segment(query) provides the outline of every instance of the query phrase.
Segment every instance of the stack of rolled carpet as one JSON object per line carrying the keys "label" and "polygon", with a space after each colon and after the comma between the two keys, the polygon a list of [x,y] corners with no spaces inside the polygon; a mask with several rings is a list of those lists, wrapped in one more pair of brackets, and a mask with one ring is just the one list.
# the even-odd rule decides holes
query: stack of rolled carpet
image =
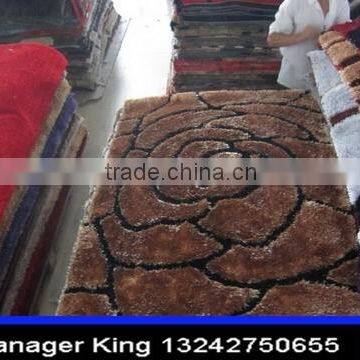
{"label": "stack of rolled carpet", "polygon": [[176,37],[172,87],[173,91],[232,89],[268,89],[277,87],[276,78],[280,65],[279,50],[267,48],[266,39],[269,27],[282,0],[186,0],[175,0],[176,13],[172,22],[172,27]]}
{"label": "stack of rolled carpet", "polygon": [[[331,129],[332,138],[339,157],[342,158],[360,158],[360,148],[359,144],[360,128],[360,54],[359,50],[360,44],[360,21],[357,20],[350,23],[338,25],[321,36],[319,41],[322,49],[310,53],[309,55],[313,70],[317,94],[324,114]],[[351,201],[359,206],[360,190],[360,186],[353,184],[349,189]]]}
{"label": "stack of rolled carpet", "polygon": [[111,0],[56,0],[52,1],[32,0],[8,2],[4,0],[0,0],[0,43],[10,43],[33,40],[39,41],[53,46],[62,52],[69,60],[69,79],[74,87],[92,90],[105,81],[103,77],[102,70],[106,63],[115,60],[113,55],[111,59],[108,58],[109,49],[115,45],[119,51],[119,46],[116,41],[120,17],[115,10]]}
{"label": "stack of rolled carpet", "polygon": [[[65,77],[67,62],[64,56],[54,49],[40,44],[12,44],[0,46],[0,158],[74,158],[80,156],[85,145],[87,134],[81,119],[76,113],[76,104],[69,85]],[[0,187],[0,310],[4,314],[24,314],[28,312],[45,265],[48,251],[55,233],[69,188],[65,186],[22,186],[8,185]]]}

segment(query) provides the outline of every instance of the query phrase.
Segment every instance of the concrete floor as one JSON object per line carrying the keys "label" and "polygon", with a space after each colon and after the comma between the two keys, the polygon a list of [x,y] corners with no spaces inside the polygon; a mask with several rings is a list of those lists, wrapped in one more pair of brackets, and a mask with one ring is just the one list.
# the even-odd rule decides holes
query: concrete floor
{"label": "concrete floor", "polygon": [[[153,1],[145,0],[113,0],[117,10],[124,18],[131,20],[109,84],[102,99],[79,108],[79,113],[84,116],[89,132],[89,137],[84,156],[89,158],[100,157],[110,134],[118,111],[127,99],[162,95],[166,93],[170,68],[172,49],[172,35],[170,27],[170,19],[171,15],[170,0],[156,0],[156,8]],[[33,314],[54,314],[64,284],[73,246],[75,240],[78,227],[83,215],[83,207],[88,197],[89,191],[87,187],[79,186],[72,189],[60,224],[58,236],[52,249],[48,268],[46,272],[33,309]]]}

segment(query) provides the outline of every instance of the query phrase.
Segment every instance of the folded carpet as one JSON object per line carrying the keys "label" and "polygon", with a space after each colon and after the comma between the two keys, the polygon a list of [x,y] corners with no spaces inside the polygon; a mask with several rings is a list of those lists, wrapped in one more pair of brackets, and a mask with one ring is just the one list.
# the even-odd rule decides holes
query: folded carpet
{"label": "folded carpet", "polygon": [[[61,315],[100,314],[104,315],[231,314],[360,314],[360,296],[355,290],[359,276],[355,221],[345,186],[235,186],[231,187],[141,186],[101,186],[94,189],[77,239],[66,285],[57,311]],[[295,91],[221,91],[213,92],[175,94],[169,97],[152,98],[126,102],[108,146],[108,157],[182,157],[231,156],[235,153],[245,156],[335,158],[326,123],[310,95]]]}
{"label": "folded carpet", "polygon": [[[360,158],[360,149],[358,145],[358,139],[360,135],[360,129],[357,124],[359,118],[360,90],[360,57],[358,36],[360,27],[360,22],[357,20],[352,22],[336,26],[330,31],[324,34],[320,37],[319,42],[339,74],[342,84],[322,96],[321,103],[332,125],[331,133],[336,150],[340,158]],[[349,190],[351,201],[355,206],[358,213],[360,210],[360,186],[350,185]],[[325,72],[321,72],[318,66],[312,61],[314,73],[317,80],[318,89],[327,86],[328,80],[326,77]],[[350,183],[358,183],[360,179],[354,179],[355,174],[348,174],[352,177]]]}
{"label": "folded carpet", "polygon": [[[330,132],[337,154],[339,158],[360,158],[360,148],[358,142],[360,133],[359,118],[360,115],[359,106],[353,95],[354,90],[344,83],[331,61],[324,51],[315,51],[308,54],[311,62],[316,84],[315,88],[324,114],[328,121],[330,128]],[[352,183],[356,181],[353,174],[349,172],[349,183],[348,190],[351,203],[355,205],[357,211],[359,211],[360,187]],[[334,34],[330,34],[329,38],[334,36]]]}
{"label": "folded carpet", "polygon": [[[346,24],[342,24],[334,27],[332,31],[326,33],[319,38],[320,45],[328,55],[331,61],[339,71],[342,81],[350,87],[351,94],[357,103],[360,103],[360,94],[359,90],[360,80],[360,54],[359,47],[360,43],[357,40],[360,29],[360,21],[357,20]],[[337,38],[339,35],[347,37],[342,41],[330,41]]]}
{"label": "folded carpet", "polygon": [[312,67],[318,93],[321,98],[329,91],[338,85],[342,83],[339,73],[336,69],[331,61],[324,51],[316,50],[309,53],[308,55],[310,59]]}
{"label": "folded carpet", "polygon": [[[14,44],[0,47],[0,66],[2,70],[1,74],[0,93],[1,102],[0,107],[0,157],[7,158],[25,158],[36,155],[37,151],[41,152],[44,140],[42,135],[48,133],[53,124],[47,124],[47,117],[51,112],[52,102],[61,83],[67,63],[64,57],[56,51],[43,45],[29,44]],[[12,196],[16,196],[14,186],[0,186],[0,233],[4,234],[4,222],[8,217],[6,211],[12,200]],[[63,104],[58,104],[56,111],[60,111]],[[61,93],[67,91],[60,88]],[[51,120],[55,121],[58,114]]]}
{"label": "folded carpet", "polygon": [[[58,219],[60,218],[66,202],[67,196],[70,190],[70,186],[52,186],[39,188],[39,195],[30,217],[18,242],[22,245],[18,247],[15,257],[16,264],[8,273],[8,277],[4,286],[5,288],[4,295],[1,302],[1,314],[24,315],[29,313],[35,295],[44,272],[47,268],[49,250],[52,245],[52,241],[56,234]],[[61,146],[60,158],[75,158],[81,156],[84,148],[87,136],[87,132],[82,119],[75,115],[68,133]]]}
{"label": "folded carpet", "polygon": [[255,21],[262,20],[266,20],[275,16],[276,11],[280,1],[265,4],[261,1],[246,1],[239,1],[207,2],[187,4],[186,6],[181,6],[176,0],[175,3],[181,11],[181,15],[184,20],[211,21],[237,21],[246,19]]}
{"label": "folded carpet", "polygon": [[[331,130],[331,134],[337,154],[338,154],[339,158],[345,158],[356,159],[360,158],[360,146],[359,142],[360,126],[360,114],[356,114],[348,117],[341,122],[335,125]],[[349,185],[348,187],[350,200],[355,205],[360,197],[360,185]],[[358,179],[353,178],[354,174],[350,174],[350,182]]]}
{"label": "folded carpet", "polygon": [[69,1],[59,0],[45,1],[30,0],[22,1],[5,2],[0,3],[0,43],[7,43],[35,41],[54,46],[64,54],[69,60],[69,78],[73,86],[93,90],[102,83],[104,74],[103,69],[108,61],[115,62],[114,56],[110,58],[106,55],[111,52],[111,48],[116,47],[116,56],[120,48],[117,37],[119,29],[120,17],[115,10],[111,0],[73,0]]}
{"label": "folded carpet", "polygon": [[[34,208],[40,196],[42,188],[41,186],[30,186],[23,196],[19,205],[17,206],[9,229],[5,235],[0,252],[0,262],[1,266],[0,273],[0,289],[3,289],[3,283],[7,274],[15,253],[19,245],[20,239],[33,213]],[[39,157],[48,158],[58,157],[61,151],[61,147],[71,124],[76,108],[76,103],[71,95],[66,102],[47,140],[44,148]]]}
{"label": "folded carpet", "polygon": [[[62,80],[56,92],[52,103],[50,112],[46,119],[41,133],[35,145],[31,154],[31,157],[40,157],[43,152],[51,153],[51,149],[49,149],[50,143],[48,146],[45,152],[46,143],[49,142],[50,134],[53,134],[53,137],[59,136],[59,131],[54,131],[55,126],[57,123],[60,116],[67,97],[70,95],[70,87],[66,80]],[[10,201],[7,206],[3,217],[0,224],[0,243],[6,247],[12,247],[11,242],[5,245],[4,241],[11,231],[11,226],[16,223],[20,226],[15,225],[12,230],[20,236],[22,227],[24,227],[26,223],[26,218],[20,218],[16,220],[16,215],[19,210],[20,204],[25,203],[24,200],[26,193],[28,196],[33,193],[33,201],[36,201],[36,190],[34,196],[34,190],[29,192],[29,187],[25,186],[18,186],[14,188]],[[10,188],[8,185],[3,188]],[[28,210],[31,214],[31,209]]]}
{"label": "folded carpet", "polygon": [[248,1],[175,1],[177,11],[171,24],[175,35],[173,77],[170,90],[175,92],[226,89],[261,89],[278,88],[276,80],[280,65],[280,55],[278,50],[269,48],[266,43],[268,30],[281,1],[254,0]]}
{"label": "folded carpet", "polygon": [[337,124],[350,115],[355,114],[359,112],[358,105],[352,97],[348,86],[342,83],[329,90],[322,98],[321,102],[324,115],[329,121],[333,125]]}
{"label": "folded carpet", "polygon": [[[12,44],[0,46],[0,55],[1,79],[0,92],[2,96],[0,102],[0,156],[5,158],[56,157],[66,154],[80,154],[78,142],[75,137],[70,141],[70,131],[74,127],[76,103],[65,78],[66,60],[63,55],[54,49],[40,44]],[[40,243],[43,235],[41,219],[45,221],[50,214],[57,209],[57,216],[49,217],[49,229],[46,235],[47,244],[51,243],[60,217],[63,202],[66,198],[66,191],[56,193],[56,189],[46,189],[40,186],[0,186],[0,308],[4,307],[10,294],[8,290],[26,278],[26,284],[32,288],[21,295],[24,303],[17,302],[18,307],[27,307],[32,299],[29,293],[34,294],[41,271],[33,273],[33,269],[40,269],[46,258],[46,252],[43,252],[43,258],[34,260],[31,251],[23,252],[31,244],[36,245]],[[36,265],[20,273],[20,269],[28,261],[37,261]],[[69,152],[76,145],[77,151]],[[49,194],[45,200],[45,193]],[[84,134],[80,130],[79,135]]]}
{"label": "folded carpet", "polygon": [[204,4],[213,4],[234,3],[251,4],[272,5],[274,6],[279,5],[284,1],[282,0],[175,0],[178,6],[184,6]]}

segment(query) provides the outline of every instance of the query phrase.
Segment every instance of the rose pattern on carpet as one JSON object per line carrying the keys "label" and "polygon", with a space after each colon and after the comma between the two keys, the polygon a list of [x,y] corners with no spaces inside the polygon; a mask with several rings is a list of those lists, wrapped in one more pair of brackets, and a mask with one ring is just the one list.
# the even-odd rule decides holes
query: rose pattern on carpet
{"label": "rose pattern on carpet", "polygon": [[[169,186],[102,186],[94,189],[78,234],[66,286],[59,304],[58,315],[100,315],[233,314],[360,314],[360,296],[356,291],[358,272],[358,251],[356,243],[356,225],[345,187],[335,186],[230,186],[201,188]],[[245,157],[336,157],[325,121],[312,97],[306,93],[294,91],[221,91],[213,92],[175,94],[170,96],[128,101],[120,115],[108,146],[107,157],[193,157],[225,156],[235,153]]]}

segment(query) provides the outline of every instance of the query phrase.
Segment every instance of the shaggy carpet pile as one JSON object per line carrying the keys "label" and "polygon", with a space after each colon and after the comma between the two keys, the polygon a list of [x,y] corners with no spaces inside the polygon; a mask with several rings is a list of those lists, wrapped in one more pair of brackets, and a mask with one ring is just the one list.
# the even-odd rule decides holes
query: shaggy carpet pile
{"label": "shaggy carpet pile", "polygon": [[266,43],[266,39],[269,27],[282,0],[240,0],[234,1],[222,0],[212,1],[198,0],[194,1],[180,0],[175,0],[176,12],[172,22],[172,26],[176,39],[173,71],[172,90],[176,92],[185,91],[196,91],[230,89],[265,89],[277,87],[276,80],[280,65],[279,53],[277,49],[270,49]]}
{"label": "shaggy carpet pile", "polygon": [[[1,107],[0,120],[0,141],[1,147],[0,156],[4,158],[20,158],[35,157],[41,154],[53,126],[70,91],[69,86],[62,81],[67,63],[64,57],[54,50],[42,45],[15,44],[7,46],[0,46],[0,65],[2,70],[0,88]],[[6,230],[9,217],[8,210],[16,196],[16,190],[14,186],[1,186],[0,191],[0,231]]]}
{"label": "shaggy carpet pile", "polygon": [[[359,276],[355,221],[345,186],[235,186],[197,187],[175,186],[100,186],[93,190],[77,239],[67,281],[58,309],[58,314],[63,315],[205,314],[360,314],[360,296],[356,291]],[[108,146],[107,158],[134,157],[221,157],[236,154],[246,157],[302,157],[325,158],[336,156],[329,135],[326,123],[311,96],[305,93],[293,91],[221,91],[211,92],[175,94],[171,96],[128,101],[119,118]]]}
{"label": "shaggy carpet pile", "polygon": [[343,82],[350,87],[351,94],[356,102],[360,103],[359,78],[360,54],[359,49],[360,43],[358,39],[360,35],[360,19],[349,23],[336,26],[331,30],[320,37],[319,42],[322,48],[326,53],[335,67],[339,72]]}

